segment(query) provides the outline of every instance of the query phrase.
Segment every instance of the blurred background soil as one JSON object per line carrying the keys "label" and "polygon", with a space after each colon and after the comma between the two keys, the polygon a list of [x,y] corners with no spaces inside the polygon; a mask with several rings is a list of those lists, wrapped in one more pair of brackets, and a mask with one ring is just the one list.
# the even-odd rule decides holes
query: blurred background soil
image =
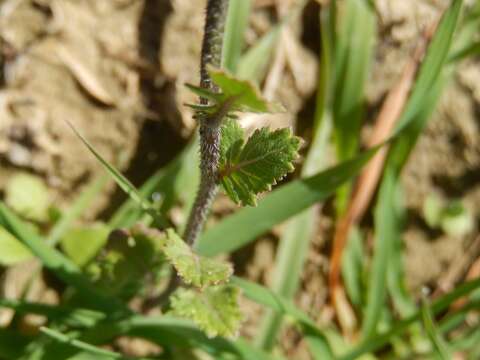
{"label": "blurred background soil", "polygon": [[[42,176],[59,206],[64,206],[103,171],[68,127],[67,122],[73,124],[107,160],[118,166],[137,185],[175,156],[187,142],[195,127],[191,114],[182,104],[193,99],[183,86],[185,82],[197,83],[205,0],[0,0],[0,189],[16,172],[27,172]],[[478,247],[472,253],[473,235],[456,237],[433,231],[426,226],[422,213],[423,204],[431,193],[447,200],[461,199],[477,220],[480,212],[480,67],[478,62],[466,61],[457,71],[427,129],[422,136],[403,174],[404,201],[408,209],[408,229],[405,234],[407,282],[409,287],[416,295],[422,286],[437,288],[442,279],[448,282],[463,273],[452,266],[477,255]],[[242,120],[245,126],[294,126],[307,140],[312,123],[319,45],[318,2],[311,0],[301,16],[284,31],[264,85],[265,92],[285,105],[289,113],[273,120],[269,117],[248,117]],[[378,41],[367,91],[368,107],[366,133],[387,92],[397,80],[424,27],[437,19],[449,0],[378,0],[377,7],[379,20]],[[321,316],[318,311],[326,302],[325,281],[332,228],[328,207],[320,217],[318,234],[313,241],[303,276],[302,289],[297,296],[298,304],[317,318]],[[232,255],[238,272],[260,282],[269,284],[280,226],[251,246]],[[296,1],[290,0],[257,0],[246,37],[247,44],[253,44]],[[107,212],[122,199],[112,186],[90,211],[90,218]],[[220,197],[213,214],[220,216],[235,209],[228,201]],[[302,346],[290,346],[294,358],[302,358]],[[295,345],[295,334],[287,333],[286,342]],[[253,315],[258,310],[250,307],[246,310]]]}

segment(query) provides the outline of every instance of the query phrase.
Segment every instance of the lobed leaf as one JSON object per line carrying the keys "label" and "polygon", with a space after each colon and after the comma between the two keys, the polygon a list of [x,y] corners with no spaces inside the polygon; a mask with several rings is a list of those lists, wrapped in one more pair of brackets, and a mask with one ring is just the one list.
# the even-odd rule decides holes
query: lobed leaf
{"label": "lobed leaf", "polygon": [[227,281],[233,272],[233,268],[229,263],[197,255],[193,251],[173,230],[169,229],[166,234],[166,238],[163,247],[164,254],[182,278],[185,283],[190,284],[198,288],[203,288],[214,285],[218,285]]}
{"label": "lobed leaf", "polygon": [[[375,153],[379,147],[375,147],[358,155],[354,159],[342,163],[305,179],[299,179],[291,182],[275,190],[263,198],[258,207],[245,208],[226,218],[203,234],[196,249],[200,254],[211,256],[233,251],[255,240],[256,237],[267,231],[275,225],[304,210],[319,201],[323,201],[340,185],[357,174],[360,170]],[[223,241],[227,233],[230,241]]]}
{"label": "lobed leaf", "polygon": [[211,103],[207,105],[198,105],[186,104],[196,111],[199,115],[205,114],[209,116],[215,116],[221,119],[225,116],[237,112],[272,113],[281,112],[285,111],[281,104],[266,101],[262,96],[258,88],[251,82],[247,80],[240,80],[225,71],[209,67],[208,69],[211,79],[218,87],[220,91],[217,92],[190,84],[185,84],[191,91],[202,98],[206,99]]}
{"label": "lobed leaf", "polygon": [[210,287],[201,292],[197,290],[180,288],[173,294],[171,299],[172,313],[178,316],[187,318],[195,322],[200,328],[206,332],[207,336],[211,338],[216,336],[233,337],[237,336],[243,317],[238,304],[240,293],[240,288],[229,285],[218,286]]}
{"label": "lobed leaf", "polygon": [[222,139],[220,165],[221,182],[226,192],[233,201],[247,205],[256,206],[256,195],[263,191],[270,190],[273,185],[294,169],[292,162],[299,156],[297,152],[300,146],[300,139],[292,135],[290,129],[282,129],[271,132],[267,127],[255,131],[245,145],[243,139],[243,131],[232,121],[227,121],[222,130]]}
{"label": "lobed leaf", "polygon": [[157,271],[165,261],[161,250],[164,240],[163,234],[159,232],[160,236],[150,236],[150,232],[155,231],[151,229],[139,231],[141,224],[132,229],[130,234],[122,230],[116,230],[110,233],[107,245],[98,258],[98,261],[93,262],[89,265],[88,269],[92,276],[96,281],[96,285],[107,293],[118,298],[129,299],[145,287],[145,277],[155,275]]}
{"label": "lobed leaf", "polygon": [[208,70],[212,81],[220,88],[222,95],[225,99],[231,98],[235,98],[232,108],[233,111],[247,112],[270,113],[283,112],[284,110],[282,105],[264,100],[258,88],[251,82],[247,80],[240,80],[223,70],[221,70],[210,67]]}

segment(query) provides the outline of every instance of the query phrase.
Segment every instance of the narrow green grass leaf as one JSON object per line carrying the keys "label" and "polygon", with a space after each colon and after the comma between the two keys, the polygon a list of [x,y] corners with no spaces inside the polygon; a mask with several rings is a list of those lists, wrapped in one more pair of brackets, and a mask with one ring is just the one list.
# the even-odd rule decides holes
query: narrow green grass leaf
{"label": "narrow green grass leaf", "polygon": [[333,359],[333,352],[323,332],[319,329],[315,323],[307,314],[303,312],[290,300],[275,293],[271,290],[267,288],[250,281],[234,276],[231,283],[242,289],[243,295],[259,304],[263,305],[281,316],[288,316],[294,319],[298,324],[315,357],[315,359],[321,359],[320,356],[325,356],[322,359]]}
{"label": "narrow green grass leaf", "polygon": [[[331,39],[333,35],[330,31],[331,27],[331,6],[321,12],[321,25],[322,55],[318,81],[318,88],[317,92],[312,141],[302,169],[302,178],[315,174],[325,167],[327,148],[331,132],[331,102],[333,86],[332,75],[332,43]],[[276,256],[275,269],[272,286],[273,291],[287,298],[292,298],[297,290],[306,257],[312,236],[314,235],[318,209],[313,207],[290,219],[280,241]],[[269,349],[274,345],[282,322],[279,314],[269,310],[265,316],[256,340],[257,345],[265,349]],[[325,341],[318,342],[314,339],[308,341],[308,335],[304,334],[307,338],[307,342],[318,349]],[[320,352],[310,349],[313,354]]]}
{"label": "narrow green grass leaf", "polygon": [[423,111],[426,94],[429,94],[431,90],[437,82],[448,58],[449,53],[451,49],[453,38],[457,25],[463,2],[462,0],[454,0],[447,11],[445,12],[432,40],[429,46],[425,57],[420,68],[415,84],[405,110],[399,123],[396,129],[400,129],[410,124],[419,112]]}
{"label": "narrow green grass leaf", "polygon": [[307,1],[305,0],[301,0],[296,7],[292,10],[276,25],[271,29],[253,46],[240,58],[237,68],[236,74],[242,79],[260,82],[264,77],[267,67],[275,48],[275,46],[281,34],[283,27],[289,23],[294,18],[300,14]]}
{"label": "narrow green grass leaf", "polygon": [[363,274],[365,265],[364,260],[366,256],[363,246],[363,239],[358,228],[353,228],[350,234],[345,251],[343,255],[341,267],[342,272],[342,276],[348,296],[353,305],[358,309],[360,309],[363,303]]}
{"label": "narrow green grass leaf", "polygon": [[116,299],[112,299],[99,292],[81,272],[78,267],[61,253],[45,244],[45,243],[38,235],[34,233],[3,204],[0,201],[0,224],[27,247],[36,257],[38,257],[44,266],[55,274],[61,280],[77,289],[80,295],[94,307],[113,310],[123,309]]}
{"label": "narrow green grass leaf", "polygon": [[362,327],[362,335],[363,339],[371,338],[376,332],[381,310],[386,296],[386,287],[388,264],[390,263],[395,241],[395,230],[398,225],[392,210],[395,205],[395,191],[399,173],[425,125],[437,101],[444,84],[444,78],[442,72],[452,41],[462,3],[462,0],[455,0],[445,13],[439,25],[422,64],[411,95],[396,131],[403,131],[396,139],[391,147],[380,189],[375,214],[376,238],[372,269],[369,284],[365,317]]}
{"label": "narrow green grass leaf", "polygon": [[90,328],[100,321],[106,319],[106,314],[89,309],[75,308],[59,305],[52,305],[15,300],[0,299],[0,307],[9,308],[22,315],[33,314],[46,316],[50,320],[54,320],[61,321],[62,324],[74,327],[83,327]]}
{"label": "narrow green grass leaf", "polygon": [[374,49],[375,35],[375,14],[365,1],[349,0],[336,4],[339,8],[336,20],[337,31],[335,41],[335,92],[333,108],[333,114],[335,133],[335,140],[339,162],[351,157],[356,153],[359,142],[360,129],[364,111],[365,95],[364,91],[369,72]]}
{"label": "narrow green grass leaf", "polygon": [[290,316],[294,319],[301,325],[308,328],[312,328],[312,330],[318,334],[322,334],[321,330],[318,329],[314,321],[310,319],[308,315],[302,311],[290,300],[278,295],[271,290],[265,287],[250,281],[234,276],[230,279],[232,284],[237,286],[242,289],[243,295],[259,304],[263,305],[281,314]]}
{"label": "narrow green grass leaf", "polygon": [[278,359],[255,348],[243,339],[234,340],[229,340],[221,337],[209,338],[189,320],[167,315],[161,316],[148,316],[134,315],[130,317],[116,322],[107,321],[86,332],[80,339],[85,342],[93,344],[104,344],[119,336],[129,336],[142,338],[153,342],[161,346],[179,346],[184,348],[197,347],[203,350],[214,357],[227,353],[244,360],[250,360],[254,359],[263,360],[269,360]]}
{"label": "narrow green grass leaf", "polygon": [[260,82],[265,75],[266,70],[274,49],[276,43],[281,33],[282,25],[279,24],[275,26],[268,32],[251,48],[241,57],[237,67],[237,73],[240,78]]}
{"label": "narrow green grass leaf", "polygon": [[130,181],[123,176],[118,170],[101,156],[95,149],[74,127],[71,123],[67,122],[69,126],[75,134],[102,165],[108,173],[115,181],[118,185],[125,193],[129,195],[132,200],[135,201],[140,208],[151,215],[155,218],[159,217],[158,211],[154,208],[152,204],[143,197]]}
{"label": "narrow green grass leaf", "polygon": [[[199,253],[210,256],[235,250],[255,240],[257,236],[267,231],[277,224],[301,212],[315,203],[325,199],[334,192],[336,188],[357,174],[370,158],[374,155],[378,148],[374,148],[359,155],[353,159],[305,179],[292,181],[267,195],[260,201],[258,206],[254,208],[244,208],[225,219],[204,233],[199,242],[198,249]],[[224,237],[228,233],[228,240]]]}
{"label": "narrow green grass leaf", "polygon": [[[386,295],[386,288],[388,261],[392,255],[393,247],[394,235],[390,230],[394,225],[394,221],[393,216],[385,216],[386,211],[388,214],[394,206],[394,194],[396,183],[395,178],[391,172],[384,173],[383,181],[379,191],[379,198],[383,200],[379,203],[375,209],[375,218],[378,224],[376,227],[376,240],[374,246],[374,254],[369,283],[368,285],[367,304],[362,327],[362,338],[365,339],[371,338],[377,330],[377,326],[381,316]],[[381,217],[381,221],[377,219]]]}
{"label": "narrow green grass leaf", "polygon": [[50,231],[46,241],[49,246],[55,246],[64,234],[81,215],[84,214],[92,202],[103,189],[107,182],[108,177],[100,177],[94,181],[83,190],[73,203],[61,217]]}
{"label": "narrow green grass leaf", "polygon": [[[397,321],[391,325],[389,329],[369,339],[364,339],[345,355],[339,357],[339,360],[353,360],[364,354],[376,351],[385,345],[395,337],[401,334],[413,324],[417,322],[421,321],[421,310],[417,310],[415,313],[405,319]],[[430,307],[430,310],[433,315],[437,315],[446,309],[457,300],[470,294],[480,288],[480,279],[476,279],[476,280],[465,283],[461,285],[449,293],[434,301]]]}
{"label": "narrow green grass leaf", "polygon": [[109,350],[102,349],[79,340],[71,337],[49,328],[45,327],[41,327],[40,330],[41,332],[55,340],[61,343],[67,344],[80,350],[86,351],[94,355],[116,359],[127,359],[120,354]]}
{"label": "narrow green grass leaf", "polygon": [[244,38],[245,32],[248,26],[248,22],[251,6],[251,0],[230,0],[228,12],[222,51],[223,63],[222,67],[235,74],[244,44]]}
{"label": "narrow green grass leaf", "polygon": [[451,354],[445,342],[441,336],[438,332],[433,320],[433,316],[432,315],[427,301],[423,298],[421,309],[421,315],[425,330],[433,346],[434,351],[437,359],[443,360],[447,360],[451,359]]}
{"label": "narrow green grass leaf", "polygon": [[[199,175],[198,164],[198,137],[195,136],[192,140],[178,156],[164,168],[160,169],[154,174],[143,184],[139,190],[140,195],[144,198],[149,198],[155,193],[161,196],[162,201],[160,209],[160,213],[167,213],[177,200],[181,200],[187,203],[191,193],[195,193]],[[109,225],[113,228],[128,228],[134,225],[141,217],[143,212],[138,206],[135,200],[129,197],[110,218]]]}

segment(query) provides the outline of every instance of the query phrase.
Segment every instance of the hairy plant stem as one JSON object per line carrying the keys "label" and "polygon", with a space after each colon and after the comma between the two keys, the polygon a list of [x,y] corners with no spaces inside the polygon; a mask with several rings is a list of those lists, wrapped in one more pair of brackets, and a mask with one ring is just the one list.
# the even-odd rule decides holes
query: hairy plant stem
{"label": "hairy plant stem", "polygon": [[[202,230],[207,216],[214,198],[217,192],[218,166],[220,155],[220,144],[221,136],[220,127],[222,119],[217,117],[206,117],[199,119],[200,145],[200,161],[201,177],[198,192],[189,217],[184,235],[184,240],[190,245],[194,245]],[[216,86],[212,83],[206,67],[210,65],[217,68],[221,66],[224,31],[226,20],[229,0],[208,0],[206,14],[206,18],[201,58],[201,79],[200,83],[201,87],[212,90],[216,90]],[[201,104],[208,104],[208,99],[200,98]]]}

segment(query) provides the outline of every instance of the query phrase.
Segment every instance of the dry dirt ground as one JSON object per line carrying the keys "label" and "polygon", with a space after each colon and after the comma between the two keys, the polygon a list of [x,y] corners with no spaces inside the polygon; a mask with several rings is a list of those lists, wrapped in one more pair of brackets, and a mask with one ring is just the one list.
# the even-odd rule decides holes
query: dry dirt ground
{"label": "dry dirt ground", "polygon": [[[14,172],[25,171],[40,175],[48,185],[58,204],[64,207],[78,191],[102,172],[94,158],[89,155],[65,123],[70,122],[110,161],[120,167],[138,185],[156,169],[167,162],[182,148],[195,126],[190,113],[181,104],[192,99],[182,84],[198,81],[198,56],[200,50],[204,0],[0,0],[0,189]],[[467,251],[476,236],[451,237],[427,230],[420,210],[427,196],[433,192],[446,199],[460,198],[477,220],[480,213],[480,65],[470,60],[463,64],[446,91],[432,121],[421,138],[403,174],[409,226],[405,235],[407,280],[410,288],[416,293],[424,285],[436,287],[455,263],[473,255]],[[373,117],[386,93],[398,78],[400,71],[424,26],[439,16],[448,0],[379,0],[376,5],[381,22],[373,67],[368,84],[369,116]],[[277,52],[264,89],[268,95],[282,101],[290,112],[277,124],[295,126],[296,113],[311,114],[316,75],[318,22],[312,16],[319,8],[312,0],[301,20],[294,23],[284,36],[281,47]],[[326,246],[330,240],[332,221],[323,215],[303,276],[302,289],[297,298],[299,305],[316,316],[326,299],[324,276],[328,266]],[[279,228],[254,245],[233,255],[238,271],[254,280],[269,283]],[[247,43],[252,43],[270,28],[276,16],[285,12],[293,1],[257,1],[247,35]],[[116,203],[117,195],[111,190],[91,209],[91,218]],[[302,347],[288,346],[294,358],[305,358]],[[297,128],[308,128],[312,122],[305,114]],[[223,213],[223,202],[216,205],[217,213]],[[289,344],[297,344],[294,334],[289,335]],[[251,126],[254,119],[244,119],[245,126]],[[459,269],[447,282],[463,273]],[[269,122],[269,118],[256,120],[263,124]]]}

